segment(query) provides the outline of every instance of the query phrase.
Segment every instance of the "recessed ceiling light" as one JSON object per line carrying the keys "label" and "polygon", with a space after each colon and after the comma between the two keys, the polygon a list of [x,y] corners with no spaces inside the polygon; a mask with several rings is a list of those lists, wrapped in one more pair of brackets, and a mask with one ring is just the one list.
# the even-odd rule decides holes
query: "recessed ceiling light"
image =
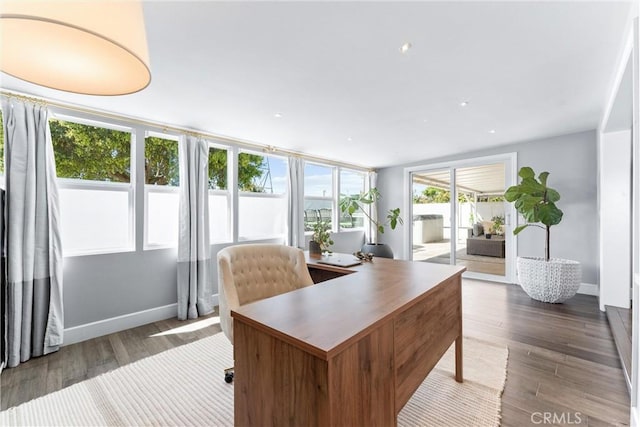
{"label": "recessed ceiling light", "polygon": [[495,134],[496,132],[496,130],[494,129],[492,129],[490,130],[489,131],[490,134]]}
{"label": "recessed ceiling light", "polygon": [[351,142],[353,140],[350,136],[349,138],[348,136],[347,141]]}
{"label": "recessed ceiling light", "polygon": [[469,101],[465,100],[463,101],[459,104],[461,107],[465,107],[469,105]]}
{"label": "recessed ceiling light", "polygon": [[401,46],[399,50],[403,54],[407,53],[412,46],[412,44],[408,42],[406,42]]}
{"label": "recessed ceiling light", "polygon": [[282,118],[283,116],[283,114],[279,112],[278,112],[274,114],[274,117],[277,118]]}

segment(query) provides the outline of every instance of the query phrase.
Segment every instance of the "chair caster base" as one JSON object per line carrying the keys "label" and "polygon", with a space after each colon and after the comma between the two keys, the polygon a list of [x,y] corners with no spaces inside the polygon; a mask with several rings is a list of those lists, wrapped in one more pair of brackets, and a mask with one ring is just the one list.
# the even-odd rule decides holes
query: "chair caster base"
{"label": "chair caster base", "polygon": [[225,369],[225,374],[224,378],[225,382],[229,384],[233,382],[234,376],[233,368],[227,368],[229,369]]}

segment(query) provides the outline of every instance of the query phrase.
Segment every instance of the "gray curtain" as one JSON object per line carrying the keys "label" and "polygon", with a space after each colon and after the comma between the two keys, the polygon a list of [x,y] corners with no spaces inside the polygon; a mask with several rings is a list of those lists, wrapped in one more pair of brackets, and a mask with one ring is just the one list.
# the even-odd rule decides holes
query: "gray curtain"
{"label": "gray curtain", "polygon": [[54,157],[46,107],[14,99],[4,99],[2,103],[4,126],[6,193],[6,201],[4,210],[6,229],[6,272],[7,278],[5,300],[6,354],[8,367],[13,367],[33,357],[47,354],[57,350],[63,341],[62,250],[60,234],[59,204]]}
{"label": "gray curtain", "polygon": [[213,311],[213,285],[210,275],[210,264],[211,260],[209,240],[208,181],[208,161],[209,145],[207,141],[193,136],[186,136],[180,140],[180,191],[179,224],[178,267],[177,287],[178,305],[178,319],[196,318],[209,313]]}
{"label": "gray curtain", "polygon": [[[371,221],[365,218],[365,243],[377,243],[377,239],[378,235],[376,225]],[[366,181],[365,182],[367,192],[368,190],[377,186],[377,173],[373,171],[368,172]],[[377,212],[377,203],[373,203],[367,206],[368,213],[373,220],[377,221],[378,217]]]}
{"label": "gray curtain", "polygon": [[289,157],[288,162],[289,171],[288,178],[289,193],[288,208],[289,225],[288,234],[288,245],[293,247],[304,248],[305,244],[304,235],[304,216],[303,212],[304,204],[304,189],[303,184],[304,180],[303,173],[304,168],[303,164],[303,160],[297,157]]}

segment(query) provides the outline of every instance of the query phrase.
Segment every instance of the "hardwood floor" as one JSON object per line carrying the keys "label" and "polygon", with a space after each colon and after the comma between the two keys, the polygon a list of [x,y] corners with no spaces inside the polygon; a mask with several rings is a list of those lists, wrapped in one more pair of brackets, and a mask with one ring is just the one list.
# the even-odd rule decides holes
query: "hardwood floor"
{"label": "hardwood floor", "polygon": [[[578,295],[563,304],[547,304],[532,300],[518,286],[491,284],[485,282],[466,280],[463,287],[464,334],[496,343],[504,343],[509,349],[507,380],[502,402],[502,426],[542,425],[627,425],[629,421],[629,397],[620,363],[605,314],[599,311],[596,297]],[[544,423],[544,417],[551,422]]]}
{"label": "hardwood floor", "polygon": [[614,342],[615,342],[625,376],[627,387],[631,391],[631,376],[632,342],[632,310],[607,305],[605,311],[608,319]]}
{"label": "hardwood floor", "polygon": [[[547,304],[531,300],[519,287],[472,280],[463,280],[464,333],[468,336],[509,346],[507,378],[502,404],[502,426],[550,425],[580,425],[585,426],[624,425],[629,423],[629,399],[621,367],[605,315],[599,311],[596,297],[579,295],[561,305]],[[57,353],[32,360],[17,367],[3,371],[1,378],[1,409],[5,409],[151,355],[216,333],[221,330],[214,316],[187,322],[171,319],[64,347]]]}
{"label": "hardwood floor", "polygon": [[172,319],[165,320],[63,347],[57,352],[43,357],[31,359],[15,368],[5,369],[0,376],[0,407],[3,411],[8,408],[52,392],[127,364],[178,346],[221,332],[216,312],[208,316],[193,320],[183,321]]}

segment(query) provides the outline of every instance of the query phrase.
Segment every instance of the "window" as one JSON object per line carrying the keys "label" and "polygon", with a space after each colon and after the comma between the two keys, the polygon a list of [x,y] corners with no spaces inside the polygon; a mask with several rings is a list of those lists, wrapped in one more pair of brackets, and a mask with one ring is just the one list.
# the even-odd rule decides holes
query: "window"
{"label": "window", "polygon": [[[305,232],[313,232],[313,226],[320,221],[329,223],[333,231],[364,228],[364,216],[363,212],[357,212],[350,216],[339,211],[339,197],[356,196],[365,191],[365,184],[366,174],[362,172],[333,166],[311,163],[306,163],[304,174],[304,216]],[[339,219],[339,227],[333,225],[335,218]],[[339,182],[339,191],[335,191],[337,184]]]}
{"label": "window", "polygon": [[228,156],[228,150],[225,148],[210,147],[209,154],[209,190],[227,190],[228,174],[227,162]]}
{"label": "window", "polygon": [[[365,191],[365,173],[344,169],[340,169],[340,197],[354,197],[358,196]],[[347,213],[340,212],[340,229],[364,228],[364,215],[362,212],[358,211],[351,216]]]}
{"label": "window", "polygon": [[60,205],[63,248],[66,254],[95,253],[129,250],[133,249],[133,189],[131,183],[131,155],[132,137],[130,129],[93,122],[65,121],[57,118],[49,121],[60,191]]}
{"label": "window", "polygon": [[58,178],[126,183],[130,183],[131,147],[131,133],[127,130],[119,130],[91,125],[52,119],[50,125],[53,146],[56,163],[56,169]]}
{"label": "window", "polygon": [[230,204],[231,198],[228,189],[228,149],[220,147],[211,146],[209,150],[209,210],[210,232],[210,243],[216,243],[227,242],[231,241],[230,222]]}
{"label": "window", "polygon": [[334,176],[334,167],[320,165],[312,163],[306,163],[304,173],[304,217],[305,231],[312,231],[314,224],[320,221],[327,222],[331,227],[333,223],[333,214],[335,205],[333,196]]}
{"label": "window", "polygon": [[177,138],[148,132],[145,143],[145,248],[158,247],[176,246],[178,242],[179,188],[179,148]]}
{"label": "window", "polygon": [[246,152],[241,152],[238,156],[238,187],[239,191],[238,206],[239,240],[248,240],[264,238],[284,237],[287,227],[287,187],[288,165],[286,159],[278,157]]}

